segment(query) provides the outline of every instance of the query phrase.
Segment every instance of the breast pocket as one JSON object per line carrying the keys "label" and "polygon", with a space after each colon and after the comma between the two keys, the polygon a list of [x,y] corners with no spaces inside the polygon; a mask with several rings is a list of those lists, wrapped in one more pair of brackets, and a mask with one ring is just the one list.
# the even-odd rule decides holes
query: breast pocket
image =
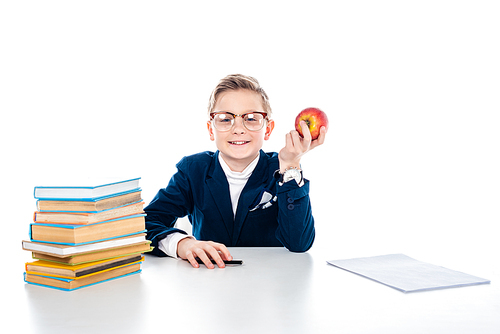
{"label": "breast pocket", "polygon": [[278,205],[276,204],[262,210],[262,208],[249,212],[243,225],[238,244],[241,246],[264,247],[282,246],[276,237],[276,231],[278,227],[277,214],[278,216]]}

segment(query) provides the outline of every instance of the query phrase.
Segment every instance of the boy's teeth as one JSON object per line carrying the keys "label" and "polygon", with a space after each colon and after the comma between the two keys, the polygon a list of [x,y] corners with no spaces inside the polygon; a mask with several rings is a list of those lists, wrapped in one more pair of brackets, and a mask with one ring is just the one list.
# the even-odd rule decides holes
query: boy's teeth
{"label": "boy's teeth", "polygon": [[237,145],[241,145],[245,143],[244,141],[235,141],[230,143]]}

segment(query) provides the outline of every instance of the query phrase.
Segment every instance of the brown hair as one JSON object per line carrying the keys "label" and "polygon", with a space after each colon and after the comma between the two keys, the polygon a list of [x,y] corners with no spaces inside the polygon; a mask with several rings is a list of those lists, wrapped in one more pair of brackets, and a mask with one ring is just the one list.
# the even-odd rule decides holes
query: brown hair
{"label": "brown hair", "polygon": [[241,74],[231,74],[220,80],[218,84],[211,94],[209,101],[208,110],[209,115],[213,110],[217,101],[218,96],[222,93],[226,91],[234,90],[245,89],[258,93],[261,97],[264,110],[270,118],[272,110],[271,109],[268,96],[260,85],[257,79],[250,76],[246,76]]}

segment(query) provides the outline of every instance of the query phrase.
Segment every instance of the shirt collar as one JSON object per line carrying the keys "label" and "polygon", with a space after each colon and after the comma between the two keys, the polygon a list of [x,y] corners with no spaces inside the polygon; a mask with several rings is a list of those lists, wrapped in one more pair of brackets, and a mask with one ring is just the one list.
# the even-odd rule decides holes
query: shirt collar
{"label": "shirt collar", "polygon": [[258,163],[260,158],[260,154],[241,172],[233,172],[224,160],[223,158],[219,153],[219,162],[227,178],[248,180]]}

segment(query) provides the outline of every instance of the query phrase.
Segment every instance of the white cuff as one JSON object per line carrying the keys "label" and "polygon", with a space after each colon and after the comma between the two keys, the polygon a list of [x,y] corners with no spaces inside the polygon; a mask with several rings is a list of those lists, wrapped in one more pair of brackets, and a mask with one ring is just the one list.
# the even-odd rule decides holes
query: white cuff
{"label": "white cuff", "polygon": [[166,237],[164,239],[160,240],[157,247],[167,255],[174,258],[178,258],[177,253],[177,246],[179,241],[185,238],[193,238],[195,237],[191,236],[177,232],[170,234]]}
{"label": "white cuff", "polygon": [[278,183],[281,186],[285,183],[295,180],[298,186],[301,187],[305,184],[304,183],[303,173],[301,169],[293,168],[291,169],[287,169],[282,176],[282,181]]}

